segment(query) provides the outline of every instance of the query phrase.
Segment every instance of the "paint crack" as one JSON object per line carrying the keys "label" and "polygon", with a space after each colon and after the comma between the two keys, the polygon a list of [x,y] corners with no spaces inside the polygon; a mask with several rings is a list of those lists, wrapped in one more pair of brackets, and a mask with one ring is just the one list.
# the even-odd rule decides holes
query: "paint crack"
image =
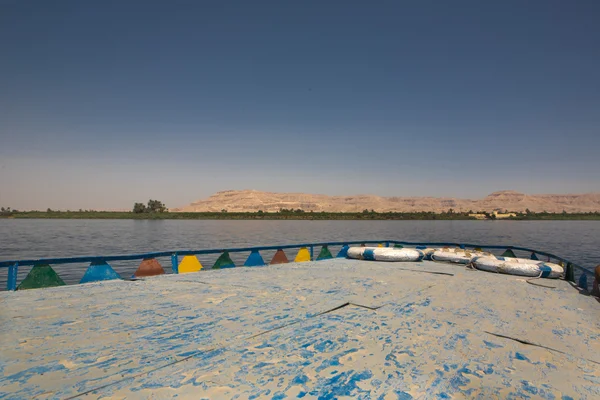
{"label": "paint crack", "polygon": [[491,332],[487,331],[482,331],[485,333],[501,338],[512,340],[522,344],[541,348],[569,356],[582,359],[600,365],[600,362],[594,360],[581,357],[573,356],[563,351],[532,342],[526,340],[505,335]]}

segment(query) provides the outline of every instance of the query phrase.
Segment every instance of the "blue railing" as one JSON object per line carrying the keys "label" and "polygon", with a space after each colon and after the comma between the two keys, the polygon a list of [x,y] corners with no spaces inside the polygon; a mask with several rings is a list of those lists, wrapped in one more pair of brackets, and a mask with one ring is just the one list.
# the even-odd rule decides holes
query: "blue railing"
{"label": "blue railing", "polygon": [[410,242],[391,240],[368,240],[364,241],[349,241],[308,243],[284,245],[213,249],[164,251],[138,254],[102,256],[88,256],[16,260],[0,261],[0,268],[8,268],[7,290],[17,290],[17,279],[19,267],[47,265],[54,264],[90,263],[91,266],[103,264],[112,261],[122,261],[145,260],[163,257],[170,257],[172,273],[179,274],[179,256],[194,256],[198,255],[236,253],[244,252],[257,253],[262,251],[304,248],[309,250],[310,260],[315,260],[314,251],[315,247],[342,246],[361,244],[375,244],[387,247],[396,245],[407,246],[452,247],[458,247],[464,249],[509,250],[520,251],[546,257],[550,260],[562,263],[565,267],[565,279],[572,282],[576,280],[575,271],[579,276],[579,284],[586,289],[588,277],[594,277],[592,272],[566,259],[551,253],[517,246],[485,245],[466,243],[442,242]]}

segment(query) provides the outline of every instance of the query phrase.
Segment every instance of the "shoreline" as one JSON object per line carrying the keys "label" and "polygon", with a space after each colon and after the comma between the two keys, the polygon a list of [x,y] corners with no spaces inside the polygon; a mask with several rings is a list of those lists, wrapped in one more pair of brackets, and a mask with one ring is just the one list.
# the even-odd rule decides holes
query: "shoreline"
{"label": "shoreline", "polygon": [[307,212],[273,213],[258,212],[248,213],[222,212],[177,212],[143,213],[104,211],[73,212],[69,211],[53,211],[49,212],[37,211],[29,211],[25,212],[13,212],[9,214],[0,215],[0,219],[120,219],[143,220],[330,220],[360,220],[364,221],[383,220],[473,220],[488,221],[492,220],[517,221],[562,220],[600,220],[600,213],[545,213],[525,214],[502,218],[493,218],[479,219],[464,213],[438,213],[426,212],[404,213],[378,213],[374,212],[364,213],[331,213],[325,212],[313,213]]}

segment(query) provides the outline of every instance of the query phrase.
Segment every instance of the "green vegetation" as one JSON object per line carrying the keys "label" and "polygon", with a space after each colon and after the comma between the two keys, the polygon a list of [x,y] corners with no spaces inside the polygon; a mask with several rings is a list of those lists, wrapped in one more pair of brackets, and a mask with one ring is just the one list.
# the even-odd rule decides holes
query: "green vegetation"
{"label": "green vegetation", "polygon": [[536,213],[528,210],[524,213],[516,213],[516,216],[510,217],[506,220],[600,220],[600,212],[576,213],[568,213],[564,211],[560,213],[554,213],[542,212]]}
{"label": "green vegetation", "polygon": [[146,206],[142,203],[135,203],[132,212],[136,214],[149,213],[164,213],[168,211],[165,205],[161,202],[157,200],[149,200]]}
{"label": "green vegetation", "polygon": [[492,213],[489,213],[485,211],[482,213],[485,215],[485,219],[494,220],[498,219],[497,218],[496,214]]}
{"label": "green vegetation", "polygon": [[[281,209],[277,212],[264,212],[260,210],[256,212],[229,212],[224,209],[220,212],[168,212],[163,203],[156,200],[150,200],[147,205],[136,203],[131,212],[124,211],[120,212],[87,210],[71,211],[57,211],[49,209],[45,211],[20,211],[4,208],[0,208],[0,218],[47,219],[162,219],[233,220],[475,220],[473,216],[469,216],[470,212],[456,212],[451,209],[443,213],[425,212],[411,212],[407,213],[387,212],[378,213],[373,210],[365,210],[353,213],[309,212],[298,209]],[[531,212],[517,213],[512,217],[506,218],[506,220],[600,220],[600,212],[592,213],[535,213]],[[496,215],[482,212],[489,219],[494,220]]]}
{"label": "green vegetation", "polygon": [[9,216],[13,214],[19,212],[16,210],[11,210],[11,208],[10,207],[6,208],[5,207],[1,207],[0,210],[0,216]]}
{"label": "green vegetation", "polygon": [[307,212],[295,210],[291,212],[201,212],[122,212],[95,211],[53,211],[49,212],[39,211],[30,211],[14,213],[7,215],[0,215],[0,218],[28,218],[33,219],[37,218],[50,219],[180,219],[219,220],[448,220],[475,219],[464,214],[437,214],[432,212],[408,213],[349,213]]}

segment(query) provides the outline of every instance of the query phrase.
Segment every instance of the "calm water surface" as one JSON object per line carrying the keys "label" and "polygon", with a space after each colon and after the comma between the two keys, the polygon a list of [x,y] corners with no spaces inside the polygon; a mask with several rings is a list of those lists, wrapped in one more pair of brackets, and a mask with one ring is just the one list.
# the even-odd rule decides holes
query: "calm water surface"
{"label": "calm water surface", "polygon": [[[306,242],[385,239],[426,242],[460,242],[522,246],[551,252],[564,257],[587,268],[600,264],[600,221],[211,221],[191,220],[187,221],[165,220],[152,221],[144,220],[16,220],[0,219],[0,260],[85,255],[108,255],[184,249],[197,249],[302,243]],[[81,278],[87,266],[74,264],[54,267],[66,283],[75,283]],[[138,266],[135,262],[112,263],[115,269],[124,276],[130,276]],[[0,271],[0,288],[4,290],[7,272],[3,267]],[[242,263],[247,255],[231,255],[236,264]],[[209,257],[200,259],[204,266],[210,266],[214,260]],[[19,280],[24,277],[29,268],[20,268]],[[160,260],[166,271],[170,265],[169,260]],[[268,252],[262,256],[267,260],[273,255]]]}

